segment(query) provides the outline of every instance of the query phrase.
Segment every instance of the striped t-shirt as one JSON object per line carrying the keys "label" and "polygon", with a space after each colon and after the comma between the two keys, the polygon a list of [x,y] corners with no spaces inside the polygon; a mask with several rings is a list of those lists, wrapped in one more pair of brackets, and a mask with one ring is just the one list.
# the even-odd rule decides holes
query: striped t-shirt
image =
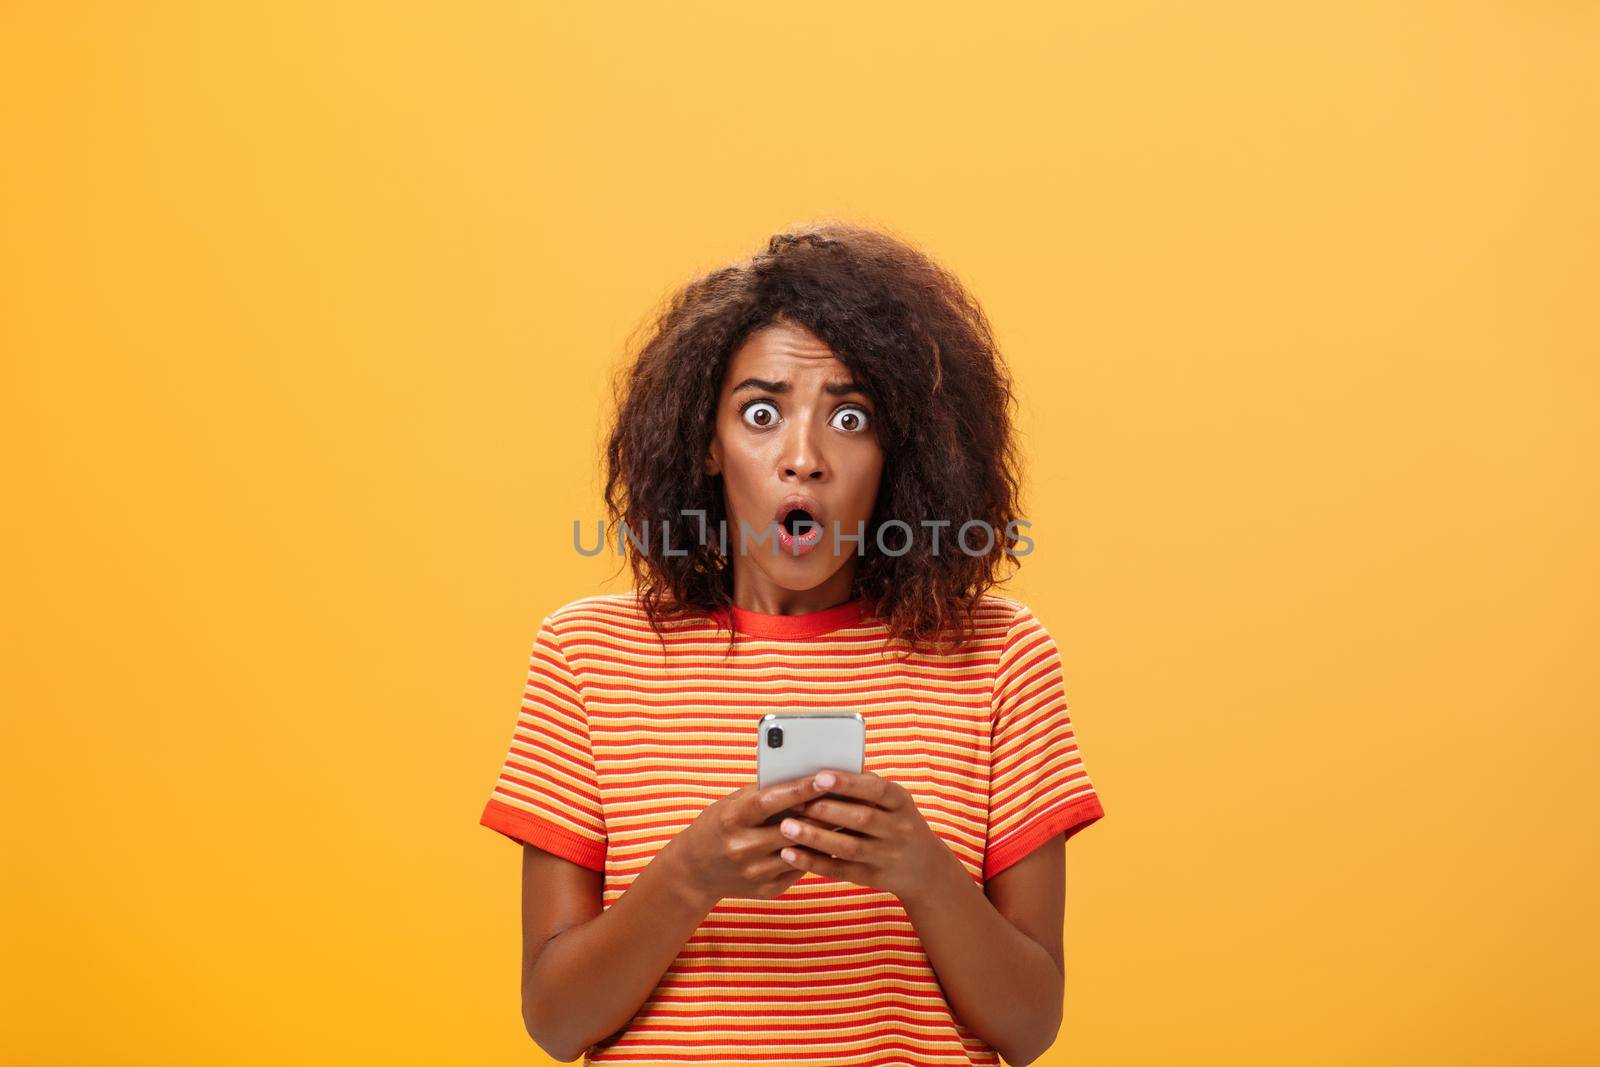
{"label": "striped t-shirt", "polygon": [[[580,597],[548,615],[537,634],[510,751],[479,821],[504,835],[604,873],[602,907],[610,908],[663,846],[710,804],[757,779],[756,721],[768,711],[858,711],[866,721],[864,769],[906,787],[924,818],[978,883],[984,882],[1053,837],[1072,834],[1103,817],[1102,805],[1082,763],[1065,697],[1060,656],[1052,636],[1025,605],[987,594],[974,615],[971,642],[960,652],[879,658],[889,633],[864,597],[817,612],[784,616],[732,608],[738,639],[727,659],[726,613],[670,623],[664,652],[634,592]],[[588,1050],[585,1063],[912,1065],[1000,1063],[995,1051],[954,1016],[907,912],[891,893],[807,872],[777,899],[725,898],[707,915],[627,1026]]]}

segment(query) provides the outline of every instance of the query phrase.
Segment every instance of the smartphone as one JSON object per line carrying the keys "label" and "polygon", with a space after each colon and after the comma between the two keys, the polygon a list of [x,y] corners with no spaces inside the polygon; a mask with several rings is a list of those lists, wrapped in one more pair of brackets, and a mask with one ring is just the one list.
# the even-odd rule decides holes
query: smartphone
{"label": "smartphone", "polygon": [[[865,743],[865,719],[859,712],[787,712],[764,714],[758,724],[758,789],[813,775],[825,769],[832,769],[860,773],[864,767]],[[767,826],[781,821],[785,813],[780,812],[766,819]]]}

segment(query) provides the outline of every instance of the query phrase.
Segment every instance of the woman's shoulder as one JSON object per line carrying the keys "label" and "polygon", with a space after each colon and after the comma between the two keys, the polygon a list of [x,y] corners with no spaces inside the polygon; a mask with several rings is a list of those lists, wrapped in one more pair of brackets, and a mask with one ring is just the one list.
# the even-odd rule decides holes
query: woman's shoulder
{"label": "woman's shoulder", "polygon": [[1037,636],[1050,637],[1050,632],[1043,619],[1025,602],[1018,597],[985,593],[974,613],[979,629],[992,636],[1005,646],[1030,643]]}
{"label": "woman's shoulder", "polygon": [[1028,608],[1017,598],[1000,594],[984,593],[964,604],[956,617],[947,617],[934,635],[929,638],[929,648],[940,647],[943,642],[956,640],[959,634],[960,644],[952,652],[958,662],[972,656],[991,656],[1008,642],[1020,619],[1027,617]]}
{"label": "woman's shoulder", "polygon": [[974,615],[980,621],[991,624],[1002,623],[1009,624],[1028,612],[1027,606],[1018,598],[992,593],[984,593],[979,599],[974,609]]}
{"label": "woman's shoulder", "polygon": [[[574,629],[608,631],[618,635],[634,636],[653,629],[648,610],[638,591],[632,589],[617,593],[591,594],[570,600],[552,610],[546,620],[558,635]],[[658,609],[658,624],[670,629],[686,628],[692,630],[712,625],[708,617],[699,611],[677,612],[667,606]]]}
{"label": "woman's shoulder", "polygon": [[570,600],[556,607],[548,613],[547,619],[557,631],[577,626],[628,624],[645,618],[645,610],[635,590],[629,590],[621,593],[591,594]]}

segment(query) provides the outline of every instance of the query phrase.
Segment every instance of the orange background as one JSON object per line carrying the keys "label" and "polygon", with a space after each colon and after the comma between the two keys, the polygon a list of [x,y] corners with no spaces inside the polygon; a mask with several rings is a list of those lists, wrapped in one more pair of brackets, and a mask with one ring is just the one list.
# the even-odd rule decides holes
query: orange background
{"label": "orange background", "polygon": [[0,16],[0,223],[8,559],[3,760],[3,1061],[20,1064],[543,1063],[518,1019],[518,849],[475,823],[510,735],[529,646],[542,615],[573,597],[628,588],[614,558],[575,555],[570,522],[599,518],[597,458],[608,376],[628,337],[667,290],[795,221],[828,214],[895,228],[959,272],[986,306],[1021,385],[1035,551],[1008,590],[1033,606],[1062,644],[1078,732],[1108,816],[1068,848],[1067,1010],[1048,1064],[1564,1064],[1600,1059],[1597,977],[1597,331],[1600,7],[1577,3],[1112,4],[961,5],[638,5],[9,4]]}

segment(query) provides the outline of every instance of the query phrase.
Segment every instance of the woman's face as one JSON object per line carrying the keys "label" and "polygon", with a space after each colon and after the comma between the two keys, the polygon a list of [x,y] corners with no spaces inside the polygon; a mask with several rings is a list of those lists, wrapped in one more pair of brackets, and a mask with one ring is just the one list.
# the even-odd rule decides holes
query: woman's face
{"label": "woman's face", "polygon": [[[733,562],[735,603],[753,610],[781,613],[814,610],[847,599],[857,562],[857,542],[835,538],[865,533],[876,502],[884,456],[876,431],[874,402],[823,341],[801,325],[780,321],[752,333],[730,359],[721,387],[706,471],[722,475],[728,522],[727,548]],[[802,524],[799,539],[788,536],[783,517],[792,498],[801,498],[818,528],[808,537]],[[741,551],[741,521],[748,527]]]}

